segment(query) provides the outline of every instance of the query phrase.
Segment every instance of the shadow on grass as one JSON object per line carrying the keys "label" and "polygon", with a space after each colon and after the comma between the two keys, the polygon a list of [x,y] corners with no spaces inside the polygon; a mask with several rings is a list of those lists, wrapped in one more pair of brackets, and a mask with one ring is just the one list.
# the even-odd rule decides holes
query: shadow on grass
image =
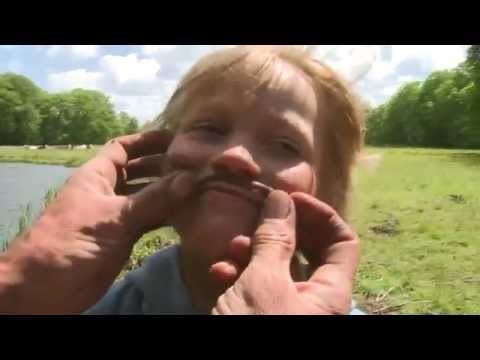
{"label": "shadow on grass", "polygon": [[470,166],[476,166],[480,167],[480,153],[474,152],[470,153],[452,153],[445,156],[448,160],[457,162]]}

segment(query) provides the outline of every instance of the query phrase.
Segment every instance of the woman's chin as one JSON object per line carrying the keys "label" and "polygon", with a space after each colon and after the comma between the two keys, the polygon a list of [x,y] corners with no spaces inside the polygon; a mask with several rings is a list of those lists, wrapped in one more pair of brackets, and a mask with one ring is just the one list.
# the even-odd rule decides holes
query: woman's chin
{"label": "woman's chin", "polygon": [[235,237],[240,235],[247,236],[251,236],[255,229],[256,221],[256,217],[247,215],[243,217],[235,216],[230,216],[230,214],[221,214],[214,215],[206,216],[202,222],[195,230],[200,234],[204,234],[208,239],[203,240],[206,241],[218,244],[229,244]]}
{"label": "woman's chin", "polygon": [[203,258],[203,260],[211,264],[225,259],[228,253],[230,245],[233,239],[239,235],[250,236],[253,234],[257,220],[257,216],[231,216],[231,214],[218,214],[206,213],[196,218],[194,222],[193,220],[188,227],[179,232],[182,239],[182,246],[190,253]]}
{"label": "woman's chin", "polygon": [[200,202],[199,210],[196,214],[194,223],[197,230],[207,234],[211,237],[222,239],[222,242],[230,242],[236,236],[241,235],[250,236],[253,232],[257,224],[260,209],[255,204],[240,198],[219,192],[209,191],[203,197]]}
{"label": "woman's chin", "polygon": [[[174,219],[174,226],[181,237],[182,247],[193,256],[201,257],[203,261],[209,262],[223,260],[228,252],[231,241],[238,235],[251,236],[256,228],[260,211],[258,207],[246,201],[209,192],[207,196],[202,196],[188,207],[177,213]],[[229,205],[226,200],[230,200]]]}

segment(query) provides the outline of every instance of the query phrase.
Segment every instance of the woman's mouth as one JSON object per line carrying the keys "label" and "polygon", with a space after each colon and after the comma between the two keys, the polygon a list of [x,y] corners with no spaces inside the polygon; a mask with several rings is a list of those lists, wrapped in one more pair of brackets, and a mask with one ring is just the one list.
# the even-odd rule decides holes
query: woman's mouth
{"label": "woman's mouth", "polygon": [[263,203],[266,198],[271,190],[269,187],[261,183],[255,181],[253,182],[250,181],[242,184],[232,184],[232,182],[228,182],[223,180],[216,180],[212,179],[212,180],[201,182],[199,187],[200,191],[207,191],[211,190],[224,193],[238,197],[249,202],[255,206],[259,207],[263,206]]}
{"label": "woman's mouth", "polygon": [[261,206],[264,200],[257,194],[253,192],[247,190],[241,187],[227,183],[219,181],[213,181],[205,184],[202,188],[203,191],[215,191],[224,193],[238,197],[251,203],[256,206]]}

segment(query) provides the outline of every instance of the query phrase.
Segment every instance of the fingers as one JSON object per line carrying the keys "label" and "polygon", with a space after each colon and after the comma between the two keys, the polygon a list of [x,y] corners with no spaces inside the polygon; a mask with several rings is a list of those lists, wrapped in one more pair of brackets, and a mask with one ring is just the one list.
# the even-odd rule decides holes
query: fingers
{"label": "fingers", "polygon": [[214,315],[230,315],[232,314],[228,304],[227,293],[227,292],[232,289],[229,288],[226,293],[221,295],[217,301],[216,306],[213,308],[212,313]]}
{"label": "fingers", "polygon": [[154,155],[147,156],[129,161],[126,167],[127,176],[127,180],[132,180],[140,178],[162,176],[162,171],[163,163],[166,155],[160,154],[156,154]]}
{"label": "fingers", "polygon": [[222,284],[222,286],[231,286],[237,280],[240,275],[240,269],[238,265],[230,260],[222,261],[215,264],[211,266],[209,270],[210,274],[214,279]]}
{"label": "fingers", "polygon": [[359,262],[360,248],[358,237],[346,222],[336,213],[334,209],[317,199],[309,195],[301,193],[294,193],[290,195],[295,203],[298,214],[298,231],[299,245],[306,257],[313,266],[319,267],[310,278],[314,280],[319,279],[326,281],[323,279],[349,278],[353,279]]}
{"label": "fingers", "polygon": [[310,195],[303,193],[292,193],[291,196],[295,204],[296,209],[298,213],[297,232],[298,247],[300,248],[310,263],[317,263],[323,260],[319,257],[336,237],[335,234],[339,229],[337,229],[339,217],[333,208]]}
{"label": "fingers", "polygon": [[124,215],[124,219],[127,224],[134,232],[143,233],[157,228],[163,224],[167,218],[169,218],[177,208],[181,207],[184,203],[194,192],[195,183],[194,180],[194,175],[188,172],[183,171],[181,172],[176,172],[164,177],[149,185],[139,192],[129,196],[128,199],[129,206]]}
{"label": "fingers", "polygon": [[295,225],[295,208],[292,200],[286,192],[275,190],[270,193],[265,201],[264,208],[260,216],[259,225],[254,234],[252,242],[252,261],[282,262],[288,269],[290,260],[294,253],[296,244]]}
{"label": "fingers", "polygon": [[[162,130],[123,136],[112,140],[105,145],[94,158],[89,161],[79,169],[72,175],[72,182],[82,184],[87,183],[94,186],[103,187],[105,182],[111,189],[112,193],[118,183],[124,181],[124,169],[127,165],[129,160],[135,159],[139,157],[162,153],[166,151],[173,137],[170,131]],[[142,164],[134,162],[133,166],[134,170],[138,170],[138,167],[142,168]],[[106,190],[102,188],[102,193]]]}
{"label": "fingers", "polygon": [[214,264],[210,268],[210,273],[215,280],[220,282],[225,286],[230,286],[235,282],[249,263],[251,255],[250,238],[245,236],[237,236],[231,242],[227,256],[228,259]]}
{"label": "fingers", "polygon": [[126,196],[131,195],[137,193],[141,191],[151,184],[151,182],[147,182],[143,183],[127,184],[126,183],[121,186],[117,186],[116,190],[115,188],[115,193],[119,195],[124,195]]}
{"label": "fingers", "polygon": [[173,134],[167,130],[157,130],[153,131],[123,136],[112,140],[106,144],[99,154],[108,158],[117,165],[124,167],[128,161],[141,157],[165,152],[173,139]]}
{"label": "fingers", "polygon": [[[115,187],[115,193],[121,195],[130,195],[140,191],[151,183],[153,179],[151,178],[157,178],[163,175],[163,163],[166,155],[161,154],[156,154],[132,160],[128,162],[127,166],[123,169],[124,173],[123,178],[117,179],[117,183]],[[136,180],[142,178],[150,178],[149,181],[137,182],[132,184],[126,182],[129,181]]]}
{"label": "fingers", "polygon": [[[360,254],[360,244],[358,238],[353,235],[349,240],[345,240],[334,243],[326,249],[323,259],[324,259],[319,268],[314,272],[310,278],[314,280],[319,278],[322,279],[326,278],[333,279],[337,277],[344,279],[352,280],[354,279],[359,262]],[[338,281],[333,281],[333,283],[338,283]]]}
{"label": "fingers", "polygon": [[251,315],[255,314],[254,308],[253,308],[251,303],[251,299],[239,295],[238,288],[236,291],[235,285],[227,289],[224,294],[219,297],[215,306],[212,310],[212,315],[234,315],[236,314]]}
{"label": "fingers", "polygon": [[212,314],[213,315],[221,315],[219,311],[220,310],[217,310],[216,306],[214,309],[213,307]]}
{"label": "fingers", "polygon": [[247,266],[250,260],[251,256],[251,239],[248,237],[239,235],[235,237],[232,241],[230,245],[228,255],[231,260],[242,270]]}

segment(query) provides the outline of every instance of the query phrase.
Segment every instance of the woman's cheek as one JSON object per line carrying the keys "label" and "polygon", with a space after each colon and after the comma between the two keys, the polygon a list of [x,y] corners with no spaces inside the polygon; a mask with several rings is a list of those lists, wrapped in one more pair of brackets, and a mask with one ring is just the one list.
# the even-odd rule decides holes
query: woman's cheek
{"label": "woman's cheek", "polygon": [[272,184],[274,188],[283,190],[288,193],[297,192],[304,192],[313,195],[316,193],[317,181],[315,173],[312,167],[307,164],[302,164],[295,167],[283,170],[276,174],[275,178]]}
{"label": "woman's cheek", "polygon": [[208,159],[209,155],[209,151],[200,144],[194,142],[182,135],[177,135],[172,142],[166,153],[167,160],[166,163],[166,167],[168,170],[187,169],[192,170],[201,167]]}

